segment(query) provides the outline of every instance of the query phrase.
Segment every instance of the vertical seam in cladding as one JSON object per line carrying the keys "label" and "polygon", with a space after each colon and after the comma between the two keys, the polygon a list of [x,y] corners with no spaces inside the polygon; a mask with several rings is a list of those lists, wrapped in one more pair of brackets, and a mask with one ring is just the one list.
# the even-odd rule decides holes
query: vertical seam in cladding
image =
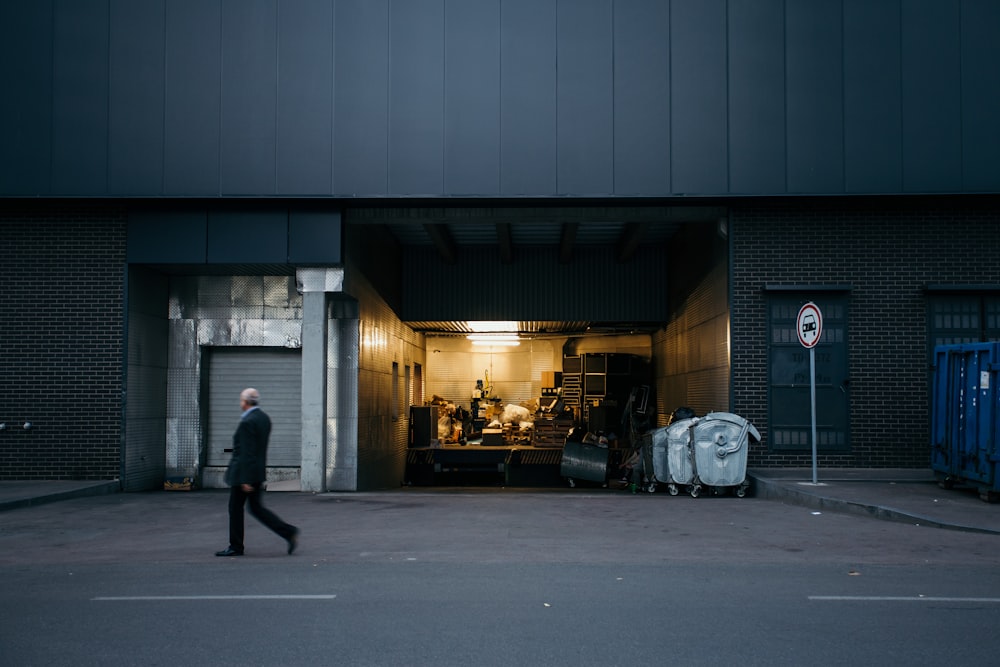
{"label": "vertical seam in cladding", "polygon": [[49,104],[49,139],[48,162],[46,194],[53,195],[55,152],[55,110],[56,40],[56,7],[50,3],[51,12],[50,21],[50,62],[49,83],[50,87]]}
{"label": "vertical seam in cladding", "polygon": [[104,192],[109,195],[111,181],[110,177],[111,151],[111,61],[112,57],[111,50],[111,13],[110,0],[106,0],[105,4],[107,21],[106,22],[107,33],[106,42],[106,69],[107,79],[106,100],[105,98],[107,112],[104,119],[106,135],[105,136],[105,177]]}
{"label": "vertical seam in cladding", "polygon": [[726,115],[725,123],[726,129],[726,193],[732,193],[731,176],[732,172],[731,159],[731,105],[730,94],[731,84],[730,61],[731,46],[730,43],[730,27],[729,4],[728,0],[725,4],[724,28],[725,34],[725,68],[726,80],[725,101]]}
{"label": "vertical seam in cladding", "polygon": [[782,66],[783,68],[783,106],[784,120],[783,124],[784,142],[784,170],[784,192],[788,194],[789,188],[789,139],[788,94],[788,13],[787,0],[783,0],[782,4],[783,16],[782,26],[783,38],[782,42],[783,52]]}
{"label": "vertical seam in cladding", "polygon": [[332,195],[336,194],[335,148],[336,142],[336,52],[337,41],[336,34],[336,2],[331,7],[331,32],[330,65],[331,63],[330,79],[327,83],[330,87],[331,103],[329,120],[331,132],[329,151],[329,164],[331,168],[329,187]]}
{"label": "vertical seam in cladding", "polygon": [[[217,194],[221,196],[224,192],[222,175],[223,155],[223,145],[224,141],[223,134],[224,103],[225,99],[224,92],[224,22],[225,0],[219,3],[220,10],[219,19],[219,50],[218,54],[219,76],[219,104],[217,158],[217,182],[216,186]],[[206,223],[206,253],[207,251],[207,229],[208,225]]]}
{"label": "vertical seam in cladding", "polygon": [[166,176],[167,162],[166,158],[167,142],[167,120],[169,64],[168,59],[168,12],[167,8],[168,2],[164,0],[163,7],[163,45],[162,50],[164,79],[163,80],[163,89],[161,124],[161,155],[160,194],[163,195],[166,191]]}
{"label": "vertical seam in cladding", "polygon": [[[273,160],[272,164],[273,170],[273,192],[277,195],[279,191],[278,178],[278,147],[280,139],[279,135],[280,67],[280,17],[279,2],[275,0],[274,25],[275,47],[274,53],[275,71],[274,93],[275,91],[274,112],[274,135],[275,139],[273,151]],[[286,238],[286,262],[287,260],[287,240]],[[288,226],[286,223],[286,235],[288,232]]]}
{"label": "vertical seam in cladding", "polygon": [[959,109],[958,118],[959,183],[959,191],[965,191],[964,148],[964,121],[963,104],[964,96],[963,55],[964,51],[963,47],[962,32],[963,15],[962,10],[963,2],[958,2],[957,7],[958,16],[957,20],[958,78],[958,105]]}
{"label": "vertical seam in cladding", "polygon": [[385,31],[387,43],[386,88],[386,125],[385,176],[384,191],[386,195],[390,192],[392,167],[391,163],[392,119],[392,52],[392,0],[387,0],[386,7],[387,9]]}
{"label": "vertical seam in cladding", "polygon": [[673,116],[672,109],[674,99],[672,73],[672,58],[673,48],[672,29],[673,23],[672,8],[672,2],[669,2],[667,10],[667,37],[668,41],[667,58],[667,88],[668,94],[667,115],[668,156],[666,161],[668,170],[667,181],[667,194],[674,194],[673,179],[674,175],[673,164],[674,145],[673,138]]}
{"label": "vertical seam in cladding", "polygon": [[496,186],[498,194],[503,196],[503,144],[503,108],[504,104],[503,91],[503,20],[502,1],[498,0],[497,4],[497,58],[498,62],[497,71],[498,77],[497,84],[499,88],[497,102],[497,136],[498,140],[497,149],[498,153],[497,160],[497,182]]}
{"label": "vertical seam in cladding", "polygon": [[905,186],[905,133],[903,76],[904,68],[904,62],[903,11],[902,0],[898,0],[898,33],[899,37],[897,46],[898,56],[898,109],[900,137],[899,148],[899,190],[903,193]]}
{"label": "vertical seam in cladding", "polygon": [[554,166],[555,174],[555,191],[558,197],[561,193],[560,185],[559,138],[559,103],[560,99],[559,90],[559,81],[560,77],[559,66],[559,55],[560,49],[559,34],[559,0],[555,0],[555,88],[554,94],[555,102],[555,146],[554,150],[555,154]]}
{"label": "vertical seam in cladding", "polygon": [[841,101],[841,136],[840,140],[841,152],[841,192],[846,193],[848,190],[846,142],[847,142],[846,99],[847,88],[846,81],[846,54],[847,50],[846,43],[846,4],[842,2],[840,8],[840,23],[841,30],[840,34],[841,56]]}
{"label": "vertical seam in cladding", "polygon": [[441,177],[440,186],[442,193],[448,191],[447,158],[448,149],[447,128],[448,102],[447,98],[448,84],[448,62],[447,58],[448,48],[448,37],[447,4],[446,0],[440,0],[441,12],[441,69],[442,77],[441,81],[442,87],[440,100],[441,104],[441,142],[440,173]]}
{"label": "vertical seam in cladding", "polygon": [[615,120],[616,116],[616,67],[616,46],[615,33],[616,4],[615,0],[611,0],[610,5],[610,22],[611,66],[611,163],[611,193],[616,194],[616,124]]}

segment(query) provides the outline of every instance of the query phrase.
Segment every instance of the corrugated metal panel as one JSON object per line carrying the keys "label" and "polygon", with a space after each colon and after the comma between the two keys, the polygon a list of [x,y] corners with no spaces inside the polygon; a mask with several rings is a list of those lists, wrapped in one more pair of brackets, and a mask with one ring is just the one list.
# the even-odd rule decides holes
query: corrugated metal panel
{"label": "corrugated metal panel", "polygon": [[682,309],[672,315],[667,328],[655,337],[653,353],[657,386],[657,408],[661,415],[668,415],[677,408],[683,406],[690,407],[700,415],[712,410],[725,411],[729,409],[728,278],[726,262],[720,259],[685,296]]}
{"label": "corrugated metal panel", "polygon": [[301,354],[299,350],[285,350],[218,348],[212,350],[209,363],[208,412],[208,466],[226,466],[232,455],[224,450],[232,448],[232,437],[240,420],[239,401],[240,392],[247,387],[257,388],[261,395],[261,408],[273,420],[266,464],[270,467],[299,467],[301,460]]}
{"label": "corrugated metal panel", "polygon": [[534,223],[519,223],[511,224],[511,240],[518,245],[550,245],[559,243],[562,227],[559,222],[536,222]]}
{"label": "corrugated metal panel", "polygon": [[726,208],[705,206],[682,206],[664,207],[642,206],[589,206],[563,207],[513,207],[495,208],[453,207],[351,209],[344,215],[348,223],[359,225],[385,225],[402,245],[424,247],[433,245],[424,224],[442,225],[457,246],[495,245],[497,241],[496,223],[508,224],[513,244],[557,246],[561,241],[566,224],[574,225],[574,246],[615,244],[626,232],[630,223],[642,224],[641,241],[645,243],[663,243],[670,240],[681,224],[695,222],[712,222],[726,215]]}
{"label": "corrugated metal panel", "polygon": [[401,245],[408,246],[432,246],[431,238],[421,224],[415,223],[393,225],[392,232]]}
{"label": "corrugated metal panel", "polygon": [[402,318],[407,321],[486,320],[635,322],[665,322],[667,318],[667,288],[665,248],[642,246],[631,261],[622,264],[613,259],[613,248],[592,246],[578,249],[576,259],[568,264],[560,264],[554,249],[518,247],[514,263],[502,265],[495,249],[465,248],[457,264],[444,264],[434,253],[409,253],[404,256]]}
{"label": "corrugated metal panel", "polygon": [[495,224],[487,223],[475,223],[471,222],[469,223],[448,225],[449,231],[454,239],[464,245],[495,245],[498,241],[497,228]]}
{"label": "corrugated metal panel", "polygon": [[[348,264],[345,281],[350,287],[350,294],[358,300],[360,309],[360,322],[354,325],[356,332],[349,332],[356,338],[356,392],[348,391],[349,378],[332,375],[328,383],[331,393],[340,392],[346,395],[330,396],[330,410],[334,409],[334,402],[339,401],[341,411],[353,409],[357,416],[356,423],[357,435],[353,451],[343,451],[347,448],[343,440],[331,443],[330,459],[337,467],[354,467],[348,472],[356,472],[355,490],[398,487],[404,479],[408,436],[408,400],[413,401],[420,392],[418,387],[406,387],[406,370],[410,369],[410,378],[417,383],[417,364],[425,377],[425,347],[423,338],[403,324],[374,288],[354,266]],[[335,345],[331,343],[329,354],[334,356],[340,349],[347,355],[348,341]],[[393,370],[397,373],[398,395],[393,395]],[[345,358],[331,361],[346,367],[352,360]],[[343,475],[334,468],[333,482]],[[335,484],[331,488],[344,488]]]}

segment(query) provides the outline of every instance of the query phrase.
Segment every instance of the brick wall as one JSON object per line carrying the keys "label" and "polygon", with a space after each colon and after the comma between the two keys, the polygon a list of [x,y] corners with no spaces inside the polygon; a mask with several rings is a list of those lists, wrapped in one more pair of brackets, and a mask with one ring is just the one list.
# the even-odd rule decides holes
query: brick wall
{"label": "brick wall", "polygon": [[774,452],[767,447],[768,403],[766,285],[847,285],[851,287],[849,321],[850,427],[851,450],[847,453],[818,456],[821,467],[924,467],[929,465],[928,341],[925,287],[931,284],[1000,284],[1000,210],[901,207],[889,209],[812,205],[807,207],[763,206],[733,210],[731,228],[734,238],[732,262],[732,365],[735,411],[750,420],[764,434],[765,442],[750,451],[750,466],[811,466],[811,452]]}
{"label": "brick wall", "polygon": [[[0,211],[0,363],[0,421],[7,425],[0,433],[0,480],[62,479],[99,480],[118,478],[120,466],[123,318],[123,286],[126,229],[124,214],[116,208],[68,204],[37,209],[28,204],[6,204]],[[25,420],[33,424],[31,431],[21,428]]]}

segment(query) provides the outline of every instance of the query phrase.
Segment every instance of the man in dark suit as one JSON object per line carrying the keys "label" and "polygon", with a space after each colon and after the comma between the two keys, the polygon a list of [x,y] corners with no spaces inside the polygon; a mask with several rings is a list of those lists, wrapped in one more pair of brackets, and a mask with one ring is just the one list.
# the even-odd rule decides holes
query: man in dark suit
{"label": "man in dark suit", "polygon": [[286,540],[288,554],[292,554],[297,545],[298,528],[286,523],[262,505],[263,484],[266,476],[266,454],[271,426],[270,418],[258,406],[261,397],[256,389],[248,388],[240,394],[241,420],[233,438],[233,454],[225,475],[225,480],[231,490],[229,502],[229,546],[224,550],[217,552],[215,556],[241,556],[244,552],[244,504],[249,501],[250,513],[267,527]]}

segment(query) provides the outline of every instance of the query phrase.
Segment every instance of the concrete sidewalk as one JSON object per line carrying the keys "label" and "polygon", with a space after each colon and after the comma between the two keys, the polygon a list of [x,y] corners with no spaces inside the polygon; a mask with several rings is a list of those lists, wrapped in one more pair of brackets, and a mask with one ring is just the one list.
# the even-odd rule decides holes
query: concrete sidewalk
{"label": "concrete sidewalk", "polygon": [[[960,487],[947,490],[938,487],[931,469],[818,469],[816,485],[812,484],[812,469],[794,468],[766,468],[747,471],[752,483],[751,493],[754,497],[814,508],[818,511],[840,512],[934,527],[983,533],[1000,534],[1000,504],[990,504],[981,500],[974,488]],[[0,486],[0,511],[81,497],[117,493],[121,487],[117,481],[1,481]],[[589,489],[589,492],[628,493],[617,489]],[[661,491],[664,502],[669,502],[669,496]],[[282,490],[272,485],[271,491]]]}
{"label": "concrete sidewalk", "polygon": [[0,481],[0,511],[9,510],[75,498],[103,495],[120,492],[120,483],[116,480],[108,481]]}
{"label": "concrete sidewalk", "polygon": [[814,485],[812,468],[767,468],[748,471],[755,497],[775,500],[819,510],[863,515],[881,519],[942,528],[984,533],[1000,534],[1000,504],[991,504],[980,499],[978,491],[972,487],[958,486],[951,489],[940,488],[931,469],[818,469]]}

